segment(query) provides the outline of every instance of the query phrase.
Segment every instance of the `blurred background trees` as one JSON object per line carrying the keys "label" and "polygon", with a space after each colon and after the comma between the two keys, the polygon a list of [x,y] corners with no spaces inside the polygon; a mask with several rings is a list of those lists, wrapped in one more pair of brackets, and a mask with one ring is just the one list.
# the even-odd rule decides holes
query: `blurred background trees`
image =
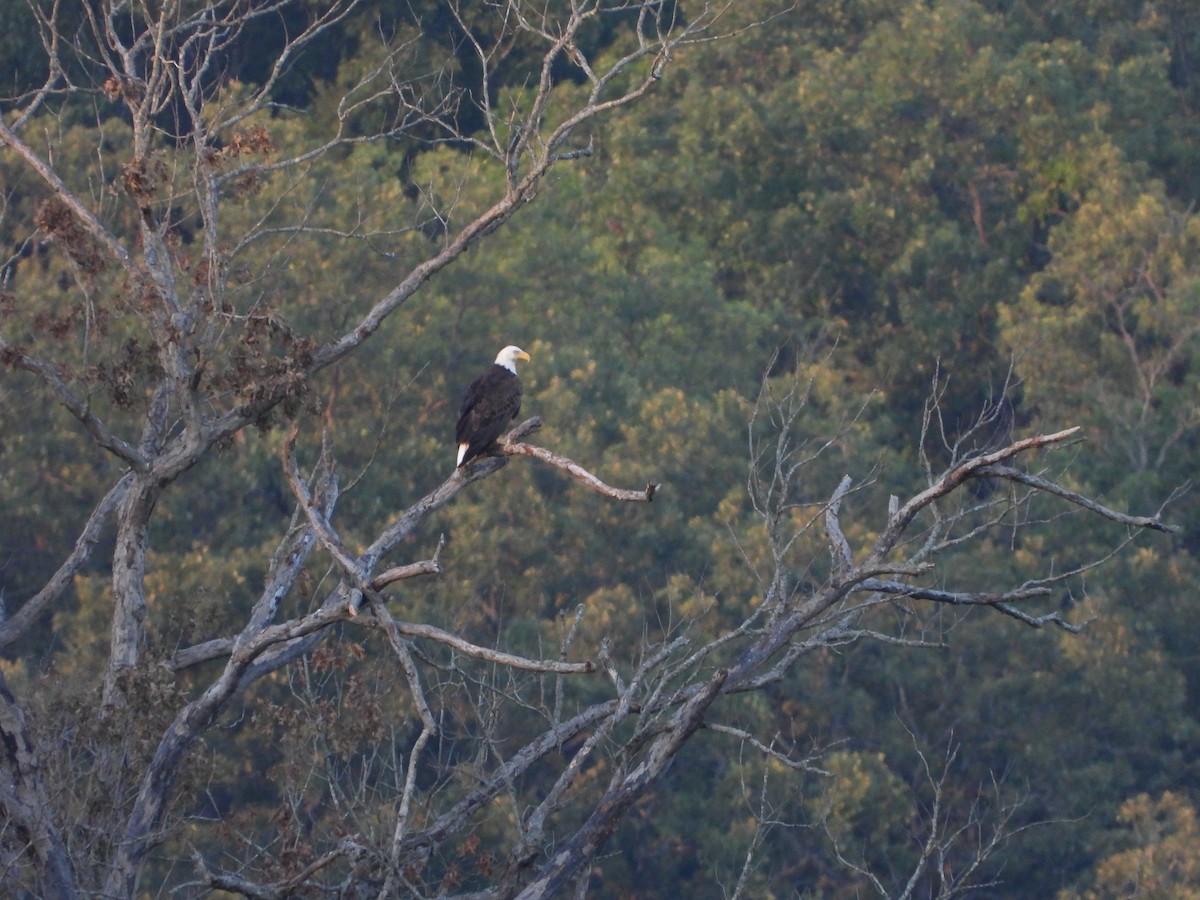
{"label": "blurred background trees", "polygon": [[[391,590],[390,613],[511,654],[555,659],[581,605],[571,658],[594,658],[604,639],[623,678],[678,635],[713,641],[762,605],[773,584],[770,526],[753,490],[772,429],[762,401],[808,385],[796,431],[812,453],[779,526],[794,533],[785,574],[798,593],[817,591],[831,575],[820,510],[847,471],[865,488],[848,496],[842,525],[855,549],[877,539],[888,495],[912,496],[949,463],[1027,434],[1080,425],[1084,436],[1046,475],[1111,507],[1149,514],[1193,476],[1198,439],[1200,24],[1190,4],[863,1],[796,5],[739,0],[707,32],[724,38],[618,71],[612,91],[654,86],[625,111],[575,128],[558,161],[489,233],[423,284],[337,365],[309,366],[310,355],[348,335],[413,266],[444,251],[536,164],[555,125],[589,104],[589,79],[637,51],[640,14],[676,35],[716,11],[701,3],[630,5],[587,21],[549,67],[545,107],[530,121],[548,43],[515,23],[512,6],[283,3],[247,21],[197,80],[207,111],[198,118],[175,86],[137,132],[145,86],[111,78],[103,34],[76,3],[11,4],[0,11],[4,123],[137,256],[160,236],[180,296],[210,314],[212,358],[177,359],[206,395],[198,417],[245,416],[157,497],[148,531],[144,631],[129,718],[98,712],[110,652],[115,534],[110,523],[54,603],[5,646],[1,666],[61,804],[55,824],[75,859],[105,860],[172,716],[214,679],[219,660],[173,670],[179,652],[237,632],[255,607],[297,503],[279,460],[289,423],[300,422],[300,457],[315,468],[322,439],[341,476],[335,527],[355,553],[450,473],[457,392],[507,342],[528,349],[524,410],[545,420],[533,439],[621,487],[663,483],[652,505],[613,504],[538,463],[519,459],[455,496],[397,548],[403,562],[438,553],[443,575]],[[906,649],[876,640],[813,649],[776,685],[721,708],[727,731],[691,741],[655,791],[638,800],[591,870],[596,895],[857,896],[878,884],[901,896],[933,825],[992,852],[975,867],[965,849],[922,880],[919,893],[949,893],[964,870],[992,896],[1111,896],[1130,882],[1195,886],[1169,859],[1186,858],[1198,795],[1196,501],[1185,492],[1166,513],[1182,533],[1140,538],[1100,568],[1068,576],[1029,610],[1087,626],[1079,635],[949,606],[873,626],[932,646]],[[54,191],[11,144],[0,148],[0,330],[5,368],[0,393],[0,591],[9,621],[63,563],[94,507],[130,466],[97,444],[23,360],[42,359],[112,431],[138,447],[164,367],[144,287],[53,202]],[[191,856],[264,884],[286,882],[345,837],[388,846],[420,724],[383,635],[338,622],[333,635],[235,698],[192,752],[139,885],[155,895],[202,880]],[[437,678],[425,686],[447,716],[419,775],[453,801],[489,752],[501,760],[539,727],[553,679],[518,680],[463,662],[441,646],[425,649]],[[978,591],[1081,568],[1120,541],[1111,524],[1036,505],[943,560],[933,587]],[[482,889],[495,881],[513,831],[588,737],[582,728],[410,879],[428,892]],[[134,41],[143,21],[204,23],[200,3],[114,5],[114,41]],[[317,611],[343,575],[320,549],[298,574],[286,614]],[[583,710],[612,696],[603,680],[564,678],[567,706]],[[219,233],[194,198],[203,166],[219,186]],[[584,787],[607,783],[617,763],[598,749],[576,776]],[[9,827],[3,877],[21,886],[23,844]],[[321,15],[327,25],[275,71],[282,50]],[[184,428],[182,405],[163,421],[164,445]],[[788,748],[795,768],[737,735]],[[523,714],[489,700],[502,693],[528,701]],[[942,431],[922,427],[933,394]],[[183,29],[167,42],[187,61]],[[990,403],[990,427],[970,431]]]}

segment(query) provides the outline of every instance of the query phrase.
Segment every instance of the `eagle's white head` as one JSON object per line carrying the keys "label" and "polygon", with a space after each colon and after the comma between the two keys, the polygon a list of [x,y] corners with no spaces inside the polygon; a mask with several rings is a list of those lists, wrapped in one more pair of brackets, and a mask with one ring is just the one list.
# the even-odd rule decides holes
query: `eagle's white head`
{"label": "eagle's white head", "polygon": [[530,361],[530,355],[520,348],[514,345],[508,345],[501,350],[495,359],[495,364],[503,367],[516,374],[516,360],[521,359],[519,360]]}

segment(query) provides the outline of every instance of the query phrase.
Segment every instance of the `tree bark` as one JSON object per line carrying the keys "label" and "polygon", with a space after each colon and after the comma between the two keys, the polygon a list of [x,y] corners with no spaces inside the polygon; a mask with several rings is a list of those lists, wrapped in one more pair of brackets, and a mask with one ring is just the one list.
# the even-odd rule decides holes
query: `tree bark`
{"label": "tree bark", "polygon": [[110,654],[104,681],[102,699],[103,707],[110,708],[124,703],[124,679],[138,665],[145,638],[145,619],[147,611],[145,591],[146,557],[149,521],[162,487],[143,476],[138,478],[119,506],[117,512],[117,534],[112,568],[113,616],[110,634]]}
{"label": "tree bark", "polygon": [[720,669],[712,676],[701,690],[680,707],[663,731],[653,740],[645,754],[632,770],[616,779],[584,824],[564,847],[553,856],[534,881],[516,896],[521,900],[540,900],[558,895],[560,890],[597,856],[632,804],[644,794],[666,771],[688,739],[703,723],[705,715],[715,699],[719,696],[729,674],[728,669]]}
{"label": "tree bark", "polygon": [[65,847],[51,816],[51,805],[40,773],[35,747],[28,730],[24,713],[0,673],[0,804],[5,811],[7,820],[6,827],[0,828],[0,843],[10,844],[19,842],[33,861],[36,880],[35,885],[39,897],[68,899],[76,896],[74,878]]}

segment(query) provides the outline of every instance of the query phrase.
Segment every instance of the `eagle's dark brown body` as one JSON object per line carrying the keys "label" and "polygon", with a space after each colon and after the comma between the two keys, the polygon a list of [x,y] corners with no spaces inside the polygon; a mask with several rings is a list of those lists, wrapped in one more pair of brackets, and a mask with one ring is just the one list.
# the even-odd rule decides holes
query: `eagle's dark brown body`
{"label": "eagle's dark brown body", "polygon": [[516,347],[509,346],[503,349],[490,369],[470,384],[463,397],[456,428],[456,442],[458,446],[457,466],[462,467],[475,458],[486,453],[520,411],[523,388],[515,370],[515,360],[519,358],[529,360],[528,354]]}

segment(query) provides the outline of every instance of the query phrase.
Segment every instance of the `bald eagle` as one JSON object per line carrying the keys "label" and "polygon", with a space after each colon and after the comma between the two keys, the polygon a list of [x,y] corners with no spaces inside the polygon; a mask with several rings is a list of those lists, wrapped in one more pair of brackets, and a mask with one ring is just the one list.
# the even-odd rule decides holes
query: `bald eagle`
{"label": "bald eagle", "polygon": [[464,395],[456,427],[456,441],[458,446],[457,467],[461,468],[474,458],[488,452],[509,422],[519,414],[522,394],[521,384],[516,372],[516,359],[530,361],[529,355],[519,347],[508,345],[501,350],[489,370],[471,382]]}

